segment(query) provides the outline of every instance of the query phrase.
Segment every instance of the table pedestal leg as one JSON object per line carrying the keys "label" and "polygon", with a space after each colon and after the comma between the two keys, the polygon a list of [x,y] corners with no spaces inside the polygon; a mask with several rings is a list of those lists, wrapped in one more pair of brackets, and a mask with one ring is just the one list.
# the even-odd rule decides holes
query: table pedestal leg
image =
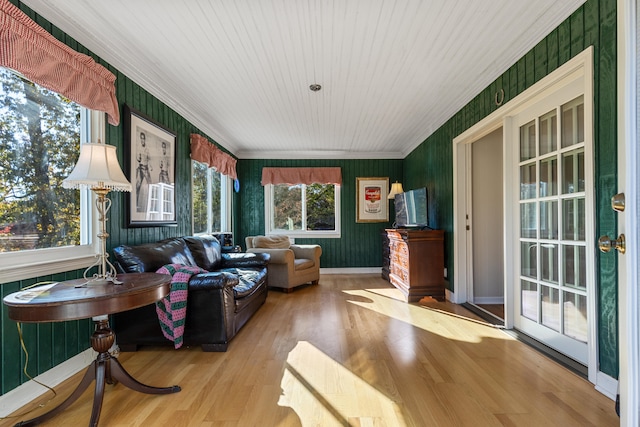
{"label": "table pedestal leg", "polygon": [[93,349],[99,353],[96,359],[91,363],[81,381],[71,395],[59,405],[50,411],[31,420],[19,422],[14,426],[35,426],[51,418],[65,409],[78,399],[94,379],[96,382],[91,417],[89,425],[91,427],[98,425],[104,395],[105,383],[112,384],[119,382],[130,389],[147,394],[169,394],[178,392],[182,389],[176,385],[168,387],[152,387],[139,382],[130,375],[122,366],[117,359],[112,357],[108,351],[115,341],[115,333],[110,329],[107,316],[101,316],[93,319],[97,326],[91,338],[91,344]]}

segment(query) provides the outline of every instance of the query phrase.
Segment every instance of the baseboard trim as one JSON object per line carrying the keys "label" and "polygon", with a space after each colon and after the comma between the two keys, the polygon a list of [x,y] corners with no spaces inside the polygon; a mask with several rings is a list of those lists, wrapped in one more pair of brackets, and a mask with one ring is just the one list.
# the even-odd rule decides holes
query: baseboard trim
{"label": "baseboard trim", "polygon": [[474,297],[473,303],[476,304],[504,304],[504,297],[497,296],[495,297]]}
{"label": "baseboard trim", "polygon": [[[93,349],[90,348],[41,374],[34,379],[53,388],[69,378],[87,367],[95,359],[97,354]],[[0,396],[0,417],[6,417],[40,396],[48,392],[48,389],[31,380]]]}
{"label": "baseboard trim", "polygon": [[334,275],[335,274],[381,274],[382,270],[381,267],[365,267],[361,268],[320,268],[320,274]]}

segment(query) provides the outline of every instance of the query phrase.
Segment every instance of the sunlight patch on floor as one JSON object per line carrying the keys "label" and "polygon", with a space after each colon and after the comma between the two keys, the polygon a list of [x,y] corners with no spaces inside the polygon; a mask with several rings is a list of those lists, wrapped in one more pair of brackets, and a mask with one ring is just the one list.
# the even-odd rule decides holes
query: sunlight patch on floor
{"label": "sunlight patch on floor", "polygon": [[281,406],[290,407],[300,419],[302,426],[343,426],[347,425],[370,426],[407,426],[399,405],[362,379],[328,356],[307,341],[300,341],[289,354],[281,383],[282,393],[278,403]]}
{"label": "sunlight patch on floor", "polygon": [[401,301],[386,295],[396,295],[392,293],[386,293],[387,289],[365,289],[363,290],[344,290],[343,292],[354,297],[349,303],[368,309],[383,315],[406,323],[413,326],[449,339],[477,343],[485,337],[508,340],[514,339],[488,325],[470,319],[461,326],[455,327],[451,326],[445,327],[441,322],[442,316],[447,316],[452,314],[437,310],[431,310],[412,304]]}

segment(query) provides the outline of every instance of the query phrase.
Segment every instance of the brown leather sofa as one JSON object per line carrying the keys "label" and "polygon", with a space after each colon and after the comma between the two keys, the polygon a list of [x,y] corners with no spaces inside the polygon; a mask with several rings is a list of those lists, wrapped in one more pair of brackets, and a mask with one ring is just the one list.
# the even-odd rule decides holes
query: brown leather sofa
{"label": "brown leather sofa", "polygon": [[[167,239],[159,242],[133,246],[119,246],[114,249],[115,260],[114,264],[119,273],[154,272],[166,264],[182,264],[201,267],[208,272],[193,275],[188,284],[187,313],[183,340],[185,346],[200,345],[204,351],[226,351],[230,341],[265,301],[267,296],[267,266],[270,255],[243,253],[222,253],[220,242],[213,236],[193,236]],[[154,304],[113,315],[113,325],[117,338],[117,343],[122,351],[136,351],[139,345],[173,345],[162,333]]]}

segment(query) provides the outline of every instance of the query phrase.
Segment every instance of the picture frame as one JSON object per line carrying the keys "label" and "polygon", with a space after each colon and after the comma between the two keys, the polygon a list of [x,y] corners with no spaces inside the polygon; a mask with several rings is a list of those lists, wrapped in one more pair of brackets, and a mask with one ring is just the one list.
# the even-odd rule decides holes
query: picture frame
{"label": "picture frame", "polygon": [[176,134],[168,128],[140,112],[124,105],[124,137],[125,169],[132,186],[127,209],[127,227],[177,226],[175,180],[176,148]]}
{"label": "picture frame", "polygon": [[356,223],[389,222],[388,196],[389,186],[389,177],[356,177]]}

